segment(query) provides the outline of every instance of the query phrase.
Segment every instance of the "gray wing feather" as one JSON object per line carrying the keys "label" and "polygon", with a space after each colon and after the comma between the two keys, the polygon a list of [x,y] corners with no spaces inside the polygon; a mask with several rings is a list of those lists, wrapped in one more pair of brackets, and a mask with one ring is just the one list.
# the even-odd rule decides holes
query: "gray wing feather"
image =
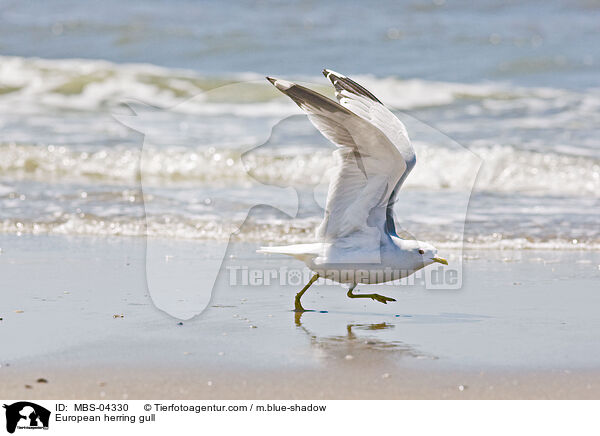
{"label": "gray wing feather", "polygon": [[[331,82],[335,89],[336,98],[346,107],[363,117],[378,120],[373,120],[382,131],[390,136],[390,140],[396,145],[406,162],[406,169],[396,184],[390,196],[386,209],[386,216],[385,229],[387,233],[397,236],[395,225],[393,208],[398,196],[398,192],[408,175],[415,165],[416,159],[404,126],[383,104],[380,100],[362,86],[351,79],[328,69],[324,69],[323,74]],[[382,120],[386,125],[380,124]],[[384,129],[389,126],[390,130]]]}
{"label": "gray wing feather", "polygon": [[[398,119],[390,112],[369,92],[359,85],[347,78],[336,78],[336,96],[340,99],[339,103],[305,87],[283,80],[266,77],[272,84],[289,97],[307,114],[310,120],[325,137],[341,148],[333,154],[338,158],[337,172],[330,185],[324,219],[318,233],[326,239],[338,239],[354,232],[374,237],[371,226],[367,224],[369,210],[377,209],[381,210],[381,220],[378,225],[380,229],[395,234],[391,212],[395,195],[408,171],[406,157],[394,140],[403,142],[405,129]],[[392,131],[386,132],[389,123]],[[332,81],[331,71],[328,77]]]}

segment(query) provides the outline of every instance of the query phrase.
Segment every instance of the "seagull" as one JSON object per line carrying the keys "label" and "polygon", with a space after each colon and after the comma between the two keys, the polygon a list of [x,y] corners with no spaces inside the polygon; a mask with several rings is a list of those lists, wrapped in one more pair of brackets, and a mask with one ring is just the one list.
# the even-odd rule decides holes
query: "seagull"
{"label": "seagull", "polygon": [[303,289],[295,297],[295,312],[305,312],[300,300],[310,286],[321,277],[350,287],[346,296],[350,298],[368,298],[385,304],[396,299],[377,294],[358,294],[353,292],[358,284],[376,284],[401,279],[434,262],[449,265],[446,260],[437,256],[437,249],[427,242],[399,238],[395,227],[393,209],[400,188],[417,161],[404,124],[369,91],[351,79],[326,68],[323,73],[334,87],[337,102],[306,87],[281,79],[266,77],[276,88],[294,101],[307,115],[309,119],[322,135],[337,146],[334,155],[335,165],[329,187],[323,219],[316,232],[317,242],[284,246],[262,247],[256,252],[291,256],[303,262],[315,273]]}

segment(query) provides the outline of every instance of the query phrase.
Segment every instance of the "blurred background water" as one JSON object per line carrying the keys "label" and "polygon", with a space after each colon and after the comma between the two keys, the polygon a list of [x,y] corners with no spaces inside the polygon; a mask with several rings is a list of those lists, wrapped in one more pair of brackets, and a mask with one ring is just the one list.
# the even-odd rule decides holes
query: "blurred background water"
{"label": "blurred background water", "polygon": [[[477,154],[483,161],[471,200],[465,235],[467,243],[483,247],[600,249],[600,146],[597,127],[600,123],[600,1],[431,1],[383,2],[316,1],[147,2],[2,1],[0,10],[0,232],[138,236],[145,235],[203,239],[226,239],[236,219],[259,201],[281,207],[294,206],[288,195],[273,191],[269,185],[295,186],[301,195],[316,196],[298,218],[282,221],[277,214],[263,213],[247,238],[268,241],[309,241],[320,216],[332,148],[299,113],[298,108],[275,91],[262,77],[267,74],[308,83],[320,92],[332,94],[320,72],[325,66],[350,76],[370,89],[405,121],[416,148],[418,164],[407,181],[398,212],[399,224],[418,237],[451,246],[461,242],[463,216],[452,206],[471,191],[468,175],[480,169]],[[114,118],[132,115],[123,102],[137,101],[133,123],[147,138]],[[243,154],[268,140],[260,152]]]}

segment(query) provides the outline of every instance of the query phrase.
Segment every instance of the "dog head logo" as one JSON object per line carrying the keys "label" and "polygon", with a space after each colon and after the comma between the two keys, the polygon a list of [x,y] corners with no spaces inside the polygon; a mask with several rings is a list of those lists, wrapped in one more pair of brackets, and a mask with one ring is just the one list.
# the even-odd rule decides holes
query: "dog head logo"
{"label": "dog head logo", "polygon": [[17,428],[22,429],[48,429],[50,416],[51,412],[45,408],[30,402],[24,401],[2,406],[6,409],[6,428],[9,433],[14,433]]}

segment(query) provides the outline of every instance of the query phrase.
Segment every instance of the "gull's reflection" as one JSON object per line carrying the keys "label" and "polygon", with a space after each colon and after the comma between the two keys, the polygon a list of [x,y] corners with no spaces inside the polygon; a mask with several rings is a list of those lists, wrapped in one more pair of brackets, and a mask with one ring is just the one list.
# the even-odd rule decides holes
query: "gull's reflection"
{"label": "gull's reflection", "polygon": [[418,350],[414,347],[401,341],[380,338],[382,332],[396,328],[395,324],[387,322],[373,323],[346,323],[344,333],[339,335],[320,335],[307,328],[301,317],[308,312],[295,312],[295,325],[305,333],[310,338],[311,346],[328,358],[337,359],[352,359],[357,356],[395,357],[410,357],[420,359],[436,359],[436,357],[429,355]]}

